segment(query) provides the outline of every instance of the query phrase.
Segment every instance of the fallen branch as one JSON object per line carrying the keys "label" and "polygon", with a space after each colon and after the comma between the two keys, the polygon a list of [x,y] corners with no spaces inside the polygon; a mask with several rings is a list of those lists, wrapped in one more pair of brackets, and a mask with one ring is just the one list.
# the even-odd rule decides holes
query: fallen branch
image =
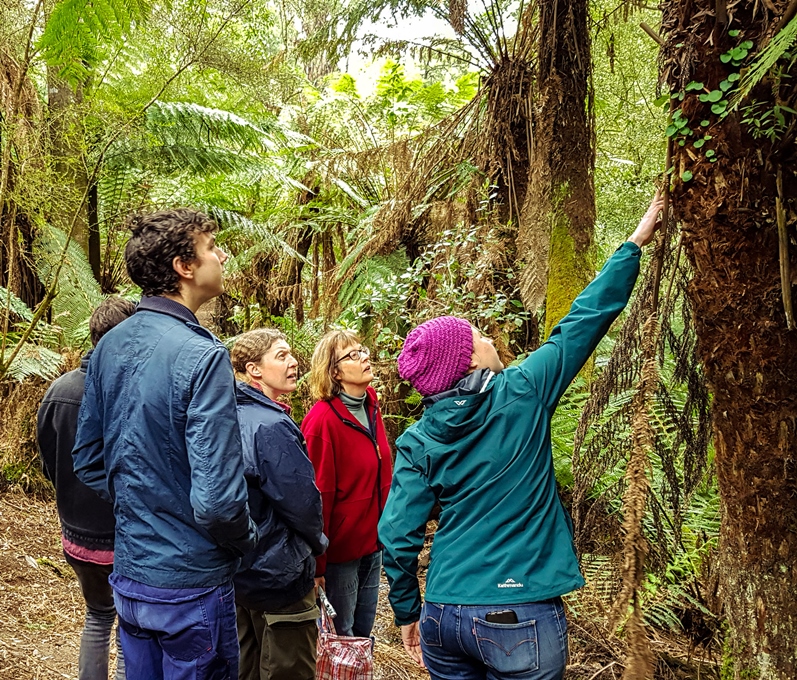
{"label": "fallen branch", "polygon": [[786,213],[782,198],[783,190],[782,170],[779,166],[777,173],[776,185],[777,189],[776,208],[779,242],[779,255],[782,296],[788,331],[796,329],[791,290],[791,281],[789,251],[789,240],[786,225]]}

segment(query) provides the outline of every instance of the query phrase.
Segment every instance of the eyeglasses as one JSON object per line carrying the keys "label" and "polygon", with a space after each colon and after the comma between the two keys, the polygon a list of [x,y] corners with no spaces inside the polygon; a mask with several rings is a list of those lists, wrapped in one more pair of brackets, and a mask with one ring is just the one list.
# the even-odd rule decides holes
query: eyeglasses
{"label": "eyeglasses", "polygon": [[334,365],[336,365],[344,360],[349,359],[352,361],[358,361],[363,359],[367,359],[370,355],[370,350],[366,347],[361,347],[361,348],[353,350],[348,353],[335,361]]}

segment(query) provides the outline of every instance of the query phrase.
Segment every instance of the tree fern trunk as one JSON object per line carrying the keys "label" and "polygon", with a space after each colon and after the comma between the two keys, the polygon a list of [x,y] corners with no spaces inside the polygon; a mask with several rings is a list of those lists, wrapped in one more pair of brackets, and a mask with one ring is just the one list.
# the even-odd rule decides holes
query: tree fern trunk
{"label": "tree fern trunk", "polygon": [[[711,111],[712,102],[699,102],[699,90],[685,95],[680,107],[693,128],[706,119],[712,139],[697,149],[688,137],[683,147],[676,144],[676,176],[673,198],[675,216],[683,225],[686,251],[695,269],[690,291],[702,359],[713,396],[715,455],[723,513],[720,535],[718,568],[730,632],[726,645],[724,677],[785,680],[797,677],[797,452],[797,332],[787,330],[780,277],[775,178],[780,167],[785,181],[784,199],[790,200],[792,236],[796,193],[794,144],[754,138],[738,113],[721,119]],[[748,39],[759,47],[767,41],[787,4],[785,0],[765,5],[749,0],[734,4],[731,25],[724,25],[725,9],[713,0],[677,0],[665,6],[663,29],[668,36],[664,51],[664,77],[670,91],[681,92],[690,81],[703,83],[712,92],[726,76],[744,66],[724,62],[719,57]],[[752,95],[771,113],[775,102],[794,101],[795,87],[787,80],[765,82]],[[794,245],[785,245],[793,272],[797,262]],[[727,31],[738,29],[742,34],[731,36]],[[713,164],[706,149],[717,155]]]}
{"label": "tree fern trunk", "polygon": [[80,206],[88,184],[88,176],[85,161],[85,141],[81,108],[82,94],[80,90],[76,92],[65,82],[57,78],[52,69],[48,69],[48,130],[55,174],[62,186],[53,195],[61,200],[50,207],[49,219],[56,225],[67,231],[76,211],[80,211],[71,236],[81,247],[88,257],[90,253],[89,244],[90,229],[86,205]]}
{"label": "tree fern trunk", "polygon": [[33,267],[32,247],[35,236],[35,230],[24,205],[20,205],[18,195],[14,195],[19,182],[25,183],[27,179],[22,173],[20,165],[36,166],[31,160],[38,152],[35,130],[40,118],[40,112],[36,90],[28,75],[27,67],[19,63],[10,52],[7,45],[0,45],[0,245],[0,286],[7,287],[33,310],[45,296],[45,291]]}
{"label": "tree fern trunk", "polygon": [[540,41],[537,65],[537,89],[533,117],[534,136],[527,195],[518,236],[519,254],[526,265],[521,280],[521,290],[526,308],[535,309],[546,303],[545,337],[567,312],[573,300],[593,276],[592,250],[595,218],[593,129],[588,98],[591,72],[590,38],[587,23],[588,9],[585,0],[555,0],[539,4]]}

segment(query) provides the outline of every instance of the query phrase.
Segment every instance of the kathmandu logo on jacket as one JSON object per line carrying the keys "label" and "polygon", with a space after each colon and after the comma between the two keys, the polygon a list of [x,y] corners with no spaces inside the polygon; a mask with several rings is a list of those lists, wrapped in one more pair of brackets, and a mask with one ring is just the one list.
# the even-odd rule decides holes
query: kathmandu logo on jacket
{"label": "kathmandu logo on jacket", "polygon": [[462,406],[466,404],[467,402],[467,400],[455,400],[455,404],[459,406]]}
{"label": "kathmandu logo on jacket", "polygon": [[499,588],[523,588],[524,584],[516,582],[514,579],[510,578],[503,583],[498,583],[497,586]]}

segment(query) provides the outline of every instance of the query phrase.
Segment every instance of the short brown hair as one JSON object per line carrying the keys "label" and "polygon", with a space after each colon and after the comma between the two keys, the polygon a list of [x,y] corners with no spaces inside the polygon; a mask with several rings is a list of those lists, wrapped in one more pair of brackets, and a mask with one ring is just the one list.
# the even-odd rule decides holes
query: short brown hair
{"label": "short brown hair", "polygon": [[96,346],[105,334],[117,325],[135,313],[137,307],[131,302],[119,297],[110,297],[105,300],[95,309],[90,318],[89,322],[89,326],[92,345]]}
{"label": "short brown hair", "polygon": [[337,352],[352,344],[362,344],[359,336],[352,331],[344,330],[335,330],[327,333],[323,336],[316,347],[312,356],[309,383],[311,394],[314,400],[323,400],[327,401],[338,395],[342,390],[341,383],[335,378],[336,368]]}
{"label": "short brown hair", "polygon": [[285,334],[278,330],[262,328],[252,330],[242,334],[236,340],[231,351],[231,357],[232,365],[238,379],[249,382],[248,375],[246,371],[246,364],[250,362],[259,362],[277,340],[287,340]]}

